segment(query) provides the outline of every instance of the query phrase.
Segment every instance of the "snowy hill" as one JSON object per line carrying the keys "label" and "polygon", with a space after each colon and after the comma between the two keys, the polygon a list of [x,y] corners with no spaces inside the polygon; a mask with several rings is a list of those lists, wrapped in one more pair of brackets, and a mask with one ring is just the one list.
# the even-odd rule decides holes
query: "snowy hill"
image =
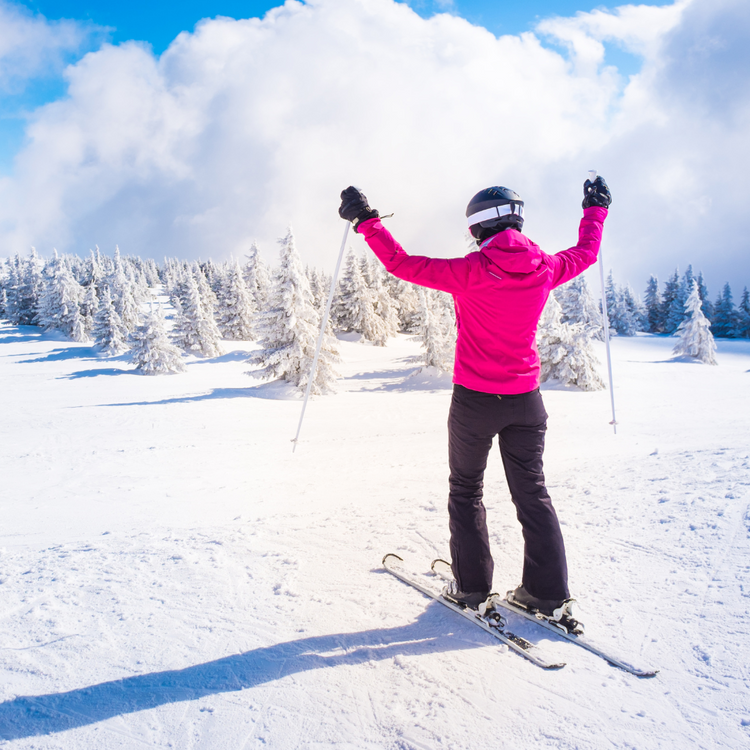
{"label": "snowy hill", "polygon": [[[475,627],[381,571],[382,554],[396,551],[421,571],[447,552],[447,416],[451,384],[429,372],[413,375],[418,344],[401,335],[382,348],[341,340],[341,393],[310,402],[296,454],[290,452],[302,403],[289,389],[247,378],[249,344],[224,341],[225,355],[209,360],[189,359],[186,374],[140,377],[125,358],[98,358],[91,348],[30,327],[0,327],[1,467],[0,602],[0,745],[14,748],[457,748],[741,748],[750,744],[750,616],[749,341],[718,341],[718,367],[669,361],[674,339],[645,336],[613,339],[618,435],[609,427],[609,393],[544,388],[549,425],[545,475],[566,535],[572,585],[589,636],[635,662],[662,670],[654,679],[640,680],[529,624],[512,621],[513,629],[568,665],[558,672],[545,672],[503,648]],[[520,582],[522,539],[495,451],[484,483],[499,592]]]}

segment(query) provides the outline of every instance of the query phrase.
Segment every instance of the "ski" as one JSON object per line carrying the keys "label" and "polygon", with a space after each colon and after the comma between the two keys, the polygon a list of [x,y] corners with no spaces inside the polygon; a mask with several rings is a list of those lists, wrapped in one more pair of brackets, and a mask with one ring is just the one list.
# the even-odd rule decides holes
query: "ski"
{"label": "ski", "polygon": [[[491,599],[491,606],[500,607],[533,622],[563,638],[569,640],[601,658],[614,666],[639,677],[654,677],[660,670],[652,670],[640,669],[610,655],[581,635],[575,635],[554,624],[542,616],[528,611],[512,604],[498,595],[494,595]],[[437,559],[432,562],[431,568],[434,573],[446,581],[453,580],[450,564],[446,561],[441,559]]]}
{"label": "ski", "polygon": [[536,648],[532,643],[506,630],[504,619],[494,611],[491,616],[483,617],[476,611],[459,605],[446,599],[439,593],[424,585],[404,570],[402,558],[395,554],[389,553],[384,556],[382,563],[386,570],[397,578],[440,603],[480,627],[485,631],[534,664],[544,669],[560,669],[566,665],[562,663],[551,663],[539,657],[532,650]]}

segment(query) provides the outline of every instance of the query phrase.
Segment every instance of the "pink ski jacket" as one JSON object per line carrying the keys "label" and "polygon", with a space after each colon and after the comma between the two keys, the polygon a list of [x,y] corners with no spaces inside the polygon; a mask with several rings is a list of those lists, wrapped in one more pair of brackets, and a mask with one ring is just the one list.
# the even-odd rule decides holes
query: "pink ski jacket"
{"label": "pink ski jacket", "polygon": [[578,244],[554,255],[547,254],[520,232],[509,228],[486,240],[478,250],[462,258],[444,259],[408,255],[377,218],[362,222],[357,229],[388,271],[397,277],[416,284],[450,293],[454,299],[458,330],[453,382],[473,390],[495,394],[519,394],[532,391],[540,385],[540,362],[535,339],[538,322],[547,299],[553,289],[578,275],[597,260],[607,208],[592,207],[585,209],[580,223]]}

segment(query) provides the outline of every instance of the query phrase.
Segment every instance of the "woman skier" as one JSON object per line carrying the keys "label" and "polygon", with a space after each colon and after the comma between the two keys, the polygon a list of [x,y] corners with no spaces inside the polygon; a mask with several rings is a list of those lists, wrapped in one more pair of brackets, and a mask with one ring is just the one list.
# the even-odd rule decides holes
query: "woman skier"
{"label": "woman skier", "polygon": [[453,579],[445,588],[442,595],[455,602],[475,609],[490,596],[494,570],[483,502],[483,477],[493,438],[497,435],[506,477],[525,542],[522,584],[508,595],[509,602],[576,628],[570,612],[566,555],[559,523],[545,484],[542,461],[547,417],[540,391],[540,363],[535,338],[539,317],[552,290],[583,272],[596,261],[611,196],[605,181],[600,177],[584,183],[583,215],[576,246],[550,256],[522,234],[525,204],[515,192],[505,187],[490,187],[474,195],[466,210],[469,229],[480,249],[460,258],[445,259],[408,255],[387,230],[360,190],[350,186],[341,193],[340,217],[350,221],[389,272],[404,280],[453,295],[458,329],[453,381],[454,385],[449,416],[449,521]]}

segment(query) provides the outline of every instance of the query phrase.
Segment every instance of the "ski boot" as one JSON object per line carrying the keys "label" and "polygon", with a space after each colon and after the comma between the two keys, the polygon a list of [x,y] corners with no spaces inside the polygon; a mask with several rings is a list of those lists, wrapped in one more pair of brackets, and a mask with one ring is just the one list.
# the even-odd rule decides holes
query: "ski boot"
{"label": "ski boot", "polygon": [[482,592],[461,592],[455,580],[451,580],[443,589],[442,596],[446,599],[461,606],[476,610],[482,604],[487,600],[490,595],[490,591]]}
{"label": "ski boot", "polygon": [[584,631],[583,624],[576,620],[573,616],[572,606],[575,601],[574,599],[556,600],[550,600],[540,599],[531,595],[522,585],[507,593],[506,600],[513,605],[534,614],[540,619],[544,619],[567,633],[574,635],[583,635]]}

